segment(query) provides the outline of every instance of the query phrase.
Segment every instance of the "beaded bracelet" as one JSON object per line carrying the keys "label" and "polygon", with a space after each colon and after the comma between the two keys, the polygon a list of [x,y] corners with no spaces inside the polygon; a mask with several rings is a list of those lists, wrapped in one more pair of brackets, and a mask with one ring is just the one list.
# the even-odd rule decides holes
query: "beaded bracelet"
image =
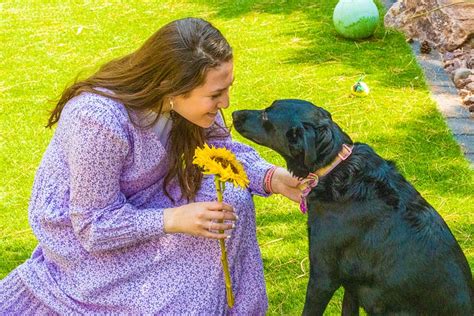
{"label": "beaded bracelet", "polygon": [[265,190],[268,194],[272,194],[274,193],[271,186],[271,181],[274,173],[277,168],[277,166],[272,166],[267,172],[264,178],[264,182]]}

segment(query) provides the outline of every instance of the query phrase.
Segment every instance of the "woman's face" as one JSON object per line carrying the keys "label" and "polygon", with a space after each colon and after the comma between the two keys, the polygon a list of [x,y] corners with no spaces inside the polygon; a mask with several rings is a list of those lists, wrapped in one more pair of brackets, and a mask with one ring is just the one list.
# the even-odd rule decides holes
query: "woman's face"
{"label": "woman's face", "polygon": [[172,98],[174,106],[173,110],[189,121],[203,128],[207,128],[212,125],[220,108],[227,108],[229,105],[229,89],[233,82],[233,60],[223,63],[219,66],[208,70],[204,84],[195,88],[185,97],[181,95]]}

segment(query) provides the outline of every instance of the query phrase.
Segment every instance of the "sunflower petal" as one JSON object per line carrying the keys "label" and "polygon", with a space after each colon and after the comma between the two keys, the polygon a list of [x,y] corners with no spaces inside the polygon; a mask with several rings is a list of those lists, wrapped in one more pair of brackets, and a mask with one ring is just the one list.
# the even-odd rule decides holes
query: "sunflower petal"
{"label": "sunflower petal", "polygon": [[248,178],[243,167],[234,154],[229,150],[223,147],[217,148],[213,146],[209,147],[209,144],[204,144],[204,146],[200,148],[196,148],[193,163],[203,170],[203,174],[213,174],[219,176],[221,182],[232,182],[235,186],[239,186],[247,189],[249,182]]}

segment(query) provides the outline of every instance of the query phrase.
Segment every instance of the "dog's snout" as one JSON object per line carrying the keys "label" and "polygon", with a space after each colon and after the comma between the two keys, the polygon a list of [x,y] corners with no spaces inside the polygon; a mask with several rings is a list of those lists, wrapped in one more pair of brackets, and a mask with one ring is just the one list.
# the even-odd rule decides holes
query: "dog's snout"
{"label": "dog's snout", "polygon": [[240,126],[244,123],[245,119],[245,116],[243,112],[241,111],[234,111],[232,114],[233,123],[235,127],[239,127]]}

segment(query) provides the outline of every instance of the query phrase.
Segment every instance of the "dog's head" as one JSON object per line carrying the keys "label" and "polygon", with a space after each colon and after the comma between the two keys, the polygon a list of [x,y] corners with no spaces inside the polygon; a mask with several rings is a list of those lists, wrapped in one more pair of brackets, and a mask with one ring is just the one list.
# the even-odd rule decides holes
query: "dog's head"
{"label": "dog's head", "polygon": [[296,176],[305,177],[312,172],[330,163],[342,148],[342,144],[352,144],[351,139],[332,120],[330,113],[323,109],[303,100],[286,99],[274,101],[271,106],[263,110],[245,110],[232,112],[233,123],[237,131],[243,136],[261,145],[271,148],[280,154],[286,160],[288,169]]}

